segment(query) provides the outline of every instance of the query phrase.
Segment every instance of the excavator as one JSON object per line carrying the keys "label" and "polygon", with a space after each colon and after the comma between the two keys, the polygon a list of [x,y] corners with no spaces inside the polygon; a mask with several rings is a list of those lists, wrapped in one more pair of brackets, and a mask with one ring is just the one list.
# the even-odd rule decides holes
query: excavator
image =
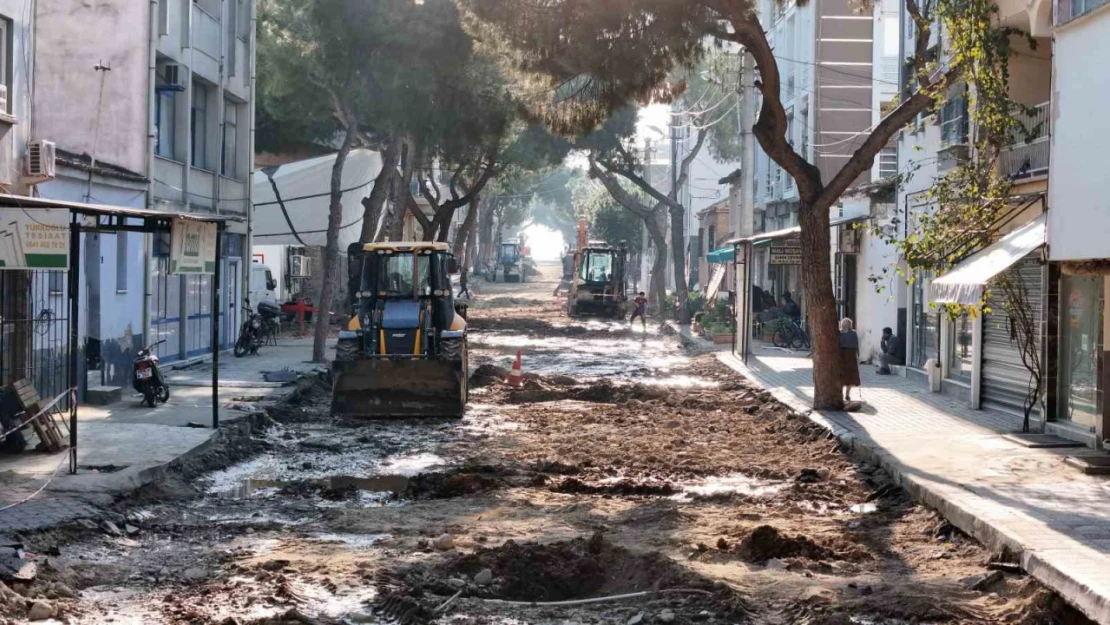
{"label": "excavator", "polygon": [[574,265],[567,302],[569,316],[598,315],[619,319],[623,318],[627,311],[627,289],[626,268],[628,257],[627,245],[622,242],[615,248],[602,241],[591,241],[587,240],[586,219],[579,220],[577,244],[574,254]]}
{"label": "excavator", "polygon": [[390,242],[366,244],[354,243],[348,249],[348,301],[351,316],[339,336],[332,371],[332,415],[353,418],[414,417],[463,417],[468,397],[468,369],[466,305],[454,303],[450,274],[457,272],[456,262],[447,243],[429,242]]}

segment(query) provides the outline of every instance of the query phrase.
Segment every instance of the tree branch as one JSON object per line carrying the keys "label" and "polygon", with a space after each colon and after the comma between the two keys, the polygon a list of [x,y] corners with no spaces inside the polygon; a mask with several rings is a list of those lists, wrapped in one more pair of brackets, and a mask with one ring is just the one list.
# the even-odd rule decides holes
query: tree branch
{"label": "tree branch", "polygon": [[453,200],[459,200],[458,185],[459,179],[466,166],[465,163],[458,167],[450,179],[449,187]]}
{"label": "tree branch", "polygon": [[906,9],[913,21],[916,29],[915,38],[914,54],[912,58],[916,77],[920,87],[924,89],[928,87],[927,54],[931,37],[932,17],[927,11],[923,12],[916,0],[906,0]]}
{"label": "tree branch", "polygon": [[592,155],[589,155],[590,171],[603,185],[613,199],[624,208],[641,218],[648,219],[655,217],[661,204],[651,207],[637,200],[612,177],[612,173],[601,169]]}
{"label": "tree branch", "polygon": [[813,203],[816,207],[826,208],[832,205],[858,177],[873,166],[875,157],[889,142],[893,135],[934,102],[933,94],[946,88],[960,79],[963,70],[962,65],[956,65],[929,86],[919,90],[884,118],[854,152],[843,167],[821,191]]}
{"label": "tree branch", "polygon": [[691,165],[704,145],[705,140],[708,134],[708,128],[702,128],[698,130],[695,144],[690,153],[683,158],[680,165],[679,174],[675,185],[675,189],[672,189],[672,195],[677,198],[677,189],[683,186],[686,182],[688,178]]}

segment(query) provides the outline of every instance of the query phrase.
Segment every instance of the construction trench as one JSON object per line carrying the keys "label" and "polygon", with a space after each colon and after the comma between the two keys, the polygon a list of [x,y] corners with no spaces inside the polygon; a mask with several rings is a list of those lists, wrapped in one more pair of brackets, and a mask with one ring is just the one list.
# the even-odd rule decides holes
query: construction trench
{"label": "construction trench", "polygon": [[[973,623],[1084,623],[1082,617],[1021,571],[1010,554],[990,553],[930,510],[913,502],[880,468],[856,462],[824,431],[704,354],[689,353],[653,324],[645,332],[616,321],[568,318],[551,296],[557,267],[546,267],[547,276],[525,284],[485,284],[470,310],[472,399],[464,420],[335,421],[328,415],[329,389],[323,376],[302,379],[295,395],[197,461],[116,505],[108,524],[84,523],[20,537],[28,552],[45,556],[33,580],[0,585],[0,623],[38,622],[203,625],[374,623],[803,623],[816,624]],[[518,349],[523,353],[525,383],[517,388],[503,381]]]}

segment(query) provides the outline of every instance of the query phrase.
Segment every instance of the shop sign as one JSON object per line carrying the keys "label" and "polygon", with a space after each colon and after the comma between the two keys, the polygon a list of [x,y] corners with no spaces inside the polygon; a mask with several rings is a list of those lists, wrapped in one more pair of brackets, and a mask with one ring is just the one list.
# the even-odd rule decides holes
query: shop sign
{"label": "shop sign", "polygon": [[69,236],[70,213],[68,209],[31,209],[13,208],[0,212],[0,269],[43,269],[68,270]]}
{"label": "shop sign", "polygon": [[770,265],[802,265],[800,238],[794,237],[789,238],[772,241],[770,249],[769,260]]}
{"label": "shop sign", "polygon": [[215,259],[217,228],[216,223],[182,219],[174,219],[171,228],[171,240],[170,273],[179,274],[214,274],[216,266]]}

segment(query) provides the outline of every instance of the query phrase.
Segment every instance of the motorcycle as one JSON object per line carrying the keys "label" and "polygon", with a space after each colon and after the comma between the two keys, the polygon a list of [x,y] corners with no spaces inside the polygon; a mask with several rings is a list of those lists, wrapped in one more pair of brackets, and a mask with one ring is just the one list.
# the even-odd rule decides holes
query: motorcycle
{"label": "motorcycle", "polygon": [[239,336],[234,346],[233,352],[235,357],[242,357],[248,354],[257,354],[263,338],[263,321],[262,316],[252,310],[249,299],[244,299],[244,320],[241,327]]}
{"label": "motorcycle", "polygon": [[147,404],[152,408],[159,402],[166,403],[170,397],[170,392],[160,369],[157,355],[153,353],[154,347],[165,342],[164,339],[138,350],[134,363],[132,380],[134,389],[143,395],[143,401],[140,405]]}

